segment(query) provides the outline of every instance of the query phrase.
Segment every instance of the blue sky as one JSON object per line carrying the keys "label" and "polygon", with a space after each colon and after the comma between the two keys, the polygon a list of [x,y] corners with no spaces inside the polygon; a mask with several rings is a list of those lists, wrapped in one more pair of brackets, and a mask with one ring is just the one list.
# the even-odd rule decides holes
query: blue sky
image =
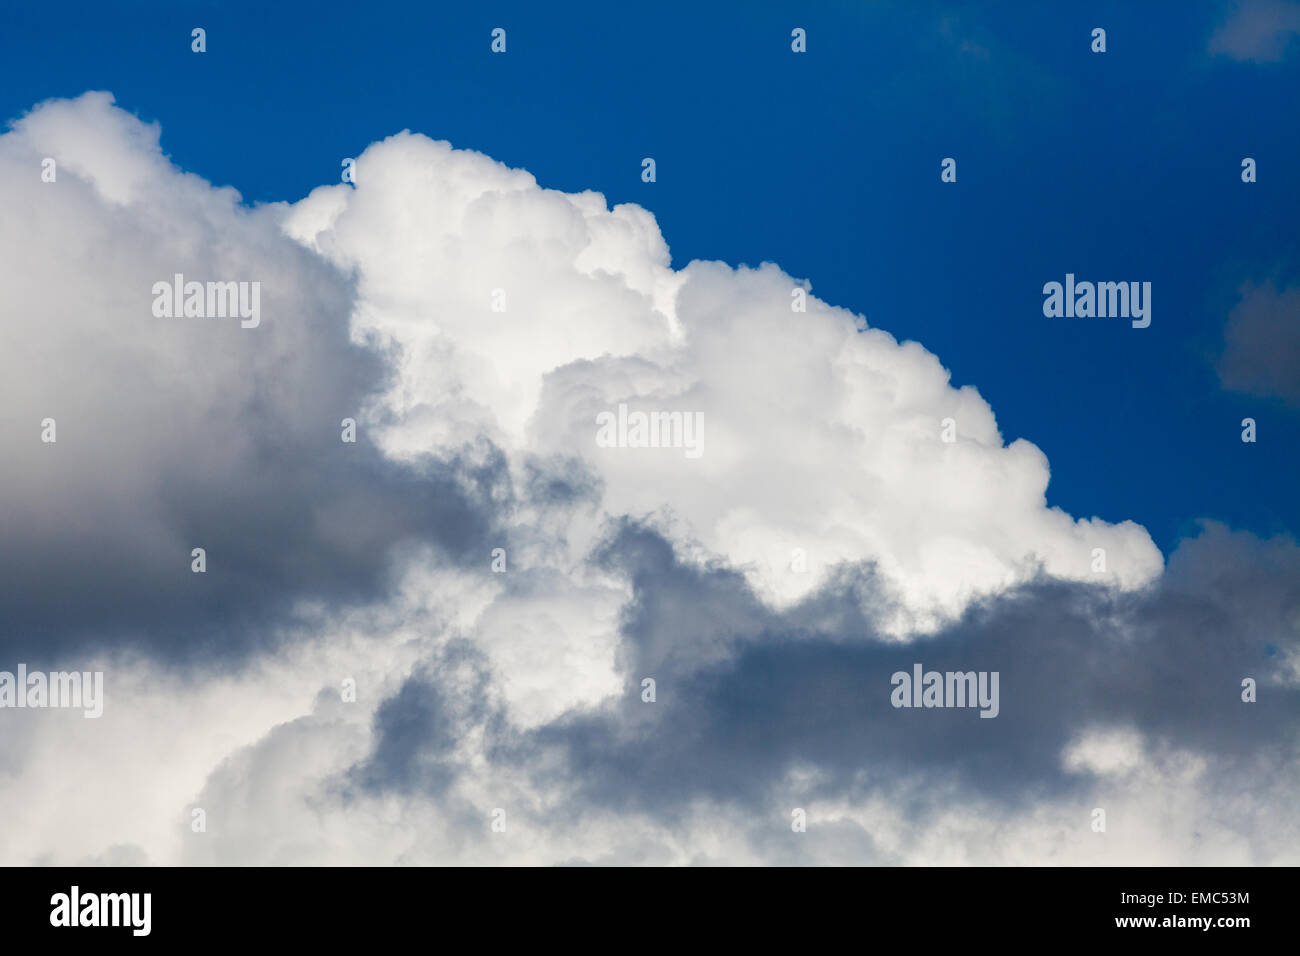
{"label": "blue sky", "polygon": [[[467,11],[442,4],[369,4],[270,4],[133,4],[77,10],[78,29],[44,9],[7,10],[0,68],[0,112],[13,119],[41,100],[106,88],[124,108],[163,125],[163,146],[177,164],[254,201],[293,200],[338,177],[340,159],[404,127],[530,170],[544,186],[641,203],[656,215],[678,266],[698,257],[750,264],[774,260],[824,298],[938,354],[958,384],[974,384],[994,408],[1006,440],[1024,436],[1043,448],[1051,463],[1049,501],[1075,515],[1140,521],[1165,552],[1203,515],[1263,534],[1300,528],[1300,503],[1293,492],[1300,454],[1300,414],[1280,401],[1225,392],[1213,372],[1228,311],[1243,280],[1295,281],[1298,269],[1300,126],[1293,121],[1300,57],[1262,64],[1210,54],[1208,40],[1225,11],[1145,4],[1140,17],[1122,3],[1090,4],[1088,12],[1015,3],[993,9],[864,3],[611,6],[495,3]],[[1153,325],[1046,319],[1041,313],[1041,286],[1071,270],[1081,278],[1151,280]],[[208,32],[207,56],[191,54],[187,33],[195,25]],[[797,25],[808,30],[808,54],[791,54],[788,33]],[[947,155],[958,159],[958,183],[941,184],[938,162]],[[1259,443],[1242,444],[1239,421],[1249,415],[1259,421]],[[508,29],[508,55],[489,53],[489,31]],[[1239,181],[1243,156],[1257,158],[1259,182]],[[1088,49],[1093,26],[1109,31],[1104,56]],[[657,159],[658,182],[639,181],[643,156]]]}

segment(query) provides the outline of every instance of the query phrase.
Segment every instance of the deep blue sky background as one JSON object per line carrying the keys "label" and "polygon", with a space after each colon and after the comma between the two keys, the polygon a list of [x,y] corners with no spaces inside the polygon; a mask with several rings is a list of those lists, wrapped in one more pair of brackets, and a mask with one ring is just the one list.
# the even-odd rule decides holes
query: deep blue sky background
{"label": "deep blue sky background", "polygon": [[[657,216],[678,267],[697,257],[752,264],[774,260],[824,298],[936,353],[959,385],[974,384],[993,407],[1006,440],[1027,437],[1046,452],[1053,472],[1047,500],[1076,516],[1139,521],[1166,553],[1201,515],[1263,534],[1300,530],[1300,412],[1281,403],[1223,392],[1212,367],[1227,316],[1242,281],[1300,279],[1300,121],[1300,56],[1261,66],[1209,55],[1208,38],[1225,11],[1207,4],[1141,3],[950,5],[857,3],[652,4],[134,3],[88,6],[6,5],[0,16],[0,115],[12,120],[43,99],[106,88],[123,107],[163,126],[163,147],[179,165],[256,202],[300,199],[316,185],[338,181],[341,159],[405,127],[529,170],[545,186],[641,203]],[[1041,287],[1069,272],[1093,280],[1151,280],[1153,325],[1136,331],[1126,321],[1044,319]],[[947,155],[958,159],[958,184],[941,184],[938,163]],[[1259,443],[1242,444],[1239,421],[1249,415],[1259,422]],[[490,54],[490,30],[508,29],[508,54]],[[1240,183],[1243,156],[1257,158],[1260,182]],[[790,30],[807,29],[809,53],[790,53]],[[1108,30],[1108,53],[1089,52],[1092,27]],[[208,53],[189,52],[193,26],[207,29]],[[658,183],[639,180],[643,156],[656,157]]]}

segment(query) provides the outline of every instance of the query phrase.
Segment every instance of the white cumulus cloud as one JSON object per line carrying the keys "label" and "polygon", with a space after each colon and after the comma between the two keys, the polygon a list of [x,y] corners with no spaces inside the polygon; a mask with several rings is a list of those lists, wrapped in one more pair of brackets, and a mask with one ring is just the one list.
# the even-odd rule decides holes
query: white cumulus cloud
{"label": "white cumulus cloud", "polygon": [[[932,628],[971,601],[1040,573],[1136,588],[1160,573],[1163,559],[1143,527],[1074,518],[1046,504],[1049,466],[1040,449],[1022,438],[1005,444],[989,406],[972,387],[955,388],[940,361],[916,342],[901,343],[848,310],[807,297],[807,312],[792,312],[792,290],[801,284],[770,263],[754,269],[697,261],[675,271],[652,214],[630,203],[609,208],[600,193],[567,194],[543,188],[527,173],[420,135],[402,133],[369,147],[357,161],[357,185],[323,186],[285,212],[285,230],[359,278],[355,327],[398,347],[397,378],[381,403],[384,447],[396,456],[456,445],[486,433],[512,456],[576,456],[601,479],[603,513],[652,517],[679,546],[742,568],[751,584],[780,607],[811,594],[838,563],[875,562],[895,589],[899,607],[885,625],[899,635]],[[691,459],[679,449],[598,447],[596,417],[622,404],[633,410],[703,414],[702,455]],[[956,442],[941,440],[946,418],[954,419]],[[804,552],[805,573],[791,570],[794,549]],[[1105,550],[1105,571],[1094,571],[1094,548]]]}

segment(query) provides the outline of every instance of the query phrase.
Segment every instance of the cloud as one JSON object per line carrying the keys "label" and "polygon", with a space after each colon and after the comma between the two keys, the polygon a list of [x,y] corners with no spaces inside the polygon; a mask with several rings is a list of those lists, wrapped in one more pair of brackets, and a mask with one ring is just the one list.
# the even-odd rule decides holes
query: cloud
{"label": "cloud", "polygon": [[1209,52],[1218,55],[1225,55],[1233,59],[1258,63],[1281,61],[1292,48],[1291,44],[1300,32],[1300,4],[1289,0],[1238,0],[1225,20],[1217,26],[1209,41]]}
{"label": "cloud", "polygon": [[[1300,681],[1286,662],[1300,652],[1300,549],[1287,538],[1264,541],[1209,524],[1175,552],[1157,588],[1129,594],[1091,585],[1043,580],[987,601],[941,633],[906,645],[860,630],[843,616],[860,606],[829,593],[801,608],[772,612],[731,572],[684,566],[658,534],[629,526],[616,532],[608,553],[635,565],[636,594],[623,625],[625,688],[606,702],[527,729],[516,724],[478,629],[426,621],[399,636],[359,619],[354,639],[328,635],[276,675],[338,674],[341,660],[370,661],[358,705],[343,704],[327,685],[294,720],[280,723],[216,767],[192,803],[209,809],[209,830],[178,838],[185,862],[568,863],[1289,863],[1300,831],[1294,758],[1300,718]],[[980,720],[974,711],[896,710],[889,706],[890,673],[919,661],[934,669],[1000,669],[1002,710],[995,720]],[[809,813],[807,842],[789,830],[796,806]],[[659,698],[643,703],[638,678],[655,674]],[[1258,703],[1240,701],[1244,676],[1258,681]],[[1107,833],[1092,832],[1092,809],[1107,812]],[[490,831],[491,812],[506,810],[507,832]],[[133,831],[108,829],[99,839],[120,842]],[[265,693],[272,680],[245,681]]]}
{"label": "cloud", "polygon": [[1231,311],[1225,330],[1225,348],[1217,362],[1217,369],[1222,387],[1256,396],[1279,398],[1290,404],[1300,406],[1300,285],[1279,291],[1272,283],[1261,284],[1247,283],[1240,290],[1240,299]]}
{"label": "cloud", "polygon": [[[1106,581],[1137,587],[1158,575],[1163,559],[1144,529],[1130,522],[1076,520],[1045,503],[1049,469],[1041,450],[1023,438],[1005,444],[992,411],[973,387],[953,388],[946,369],[916,342],[901,342],[852,313],[808,297],[806,313],[791,311],[798,282],[770,263],[752,269],[698,261],[676,272],[652,215],[633,205],[607,206],[597,193],[569,195],[538,187],[531,175],[421,136],[403,133],[369,147],[357,161],[357,184],[320,187],[286,214],[285,229],[358,278],[357,327],[400,353],[396,379],[383,398],[388,414],[379,443],[393,458],[485,435],[511,459],[577,462],[601,487],[598,507],[605,517],[653,516],[675,546],[728,560],[770,601],[784,606],[813,592],[841,565],[872,562],[896,598],[889,629],[899,635],[931,629],[978,597],[1046,572],[1063,577],[1094,580],[1093,548],[1107,551]],[[604,448],[596,444],[597,417],[620,408],[703,416],[704,453],[697,459],[663,449]],[[594,524],[572,541],[571,560],[591,545]],[[794,549],[806,556],[807,573],[790,572]],[[954,420],[954,443],[942,440],[948,418]]]}
{"label": "cloud", "polygon": [[[8,451],[0,462],[0,621],[0,648],[8,655],[60,654],[91,641],[121,640],[179,659],[245,653],[265,640],[296,601],[362,599],[380,593],[392,547],[404,541],[434,543],[452,555],[477,544],[493,520],[489,503],[502,476],[488,446],[456,448],[399,466],[383,457],[363,433],[356,446],[340,442],[342,418],[364,418],[364,400],[387,376],[383,356],[350,338],[349,315],[355,292],[349,279],[281,233],[272,209],[244,207],[237,193],[176,169],[159,150],[159,130],[114,107],[110,94],[92,93],[39,106],[0,138],[0,203],[13,212],[0,232],[0,273],[9,292],[0,337],[0,374],[9,386],[0,437]],[[152,286],[179,273],[198,281],[259,281],[264,321],[245,330],[236,319],[154,317]],[[206,549],[207,573],[191,573],[191,550]],[[41,182],[42,161],[56,161],[56,181]],[[54,419],[56,443],[41,442],[44,420]]]}
{"label": "cloud", "polygon": [[[777,266],[695,261],[676,271],[653,216],[641,207],[541,188],[529,173],[406,131],[369,147],[356,161],[356,185],[322,186],[297,203],[247,208],[235,193],[178,170],[160,150],[160,133],[96,94],[41,105],[0,138],[0,198],[30,229],[0,226],[0,268],[23,295],[0,331],[0,372],[14,385],[0,483],[0,649],[106,671],[105,717],[95,722],[54,711],[0,712],[0,813],[15,824],[5,861],[203,863],[539,863],[1091,861],[1103,853],[1087,815],[1104,800],[1126,852],[1154,861],[1281,860],[1294,845],[1263,834],[1297,831],[1294,766],[1297,665],[1297,547],[1208,527],[1165,560],[1139,524],[1071,516],[1047,504],[1048,461],[1028,439],[1006,441],[976,388],[955,386],[937,357],[815,297]],[[934,669],[1001,671],[1000,716],[891,708],[890,675],[917,662]],[[197,279],[263,282],[263,322],[155,318],[149,290],[178,271]],[[620,408],[704,416],[703,450],[601,446],[596,417]],[[1259,703],[1240,702],[1241,677],[1258,677]],[[208,573],[189,572],[193,546],[208,548]],[[343,416],[358,420],[357,445],[338,440]],[[58,419],[58,443],[39,442],[42,418]],[[42,157],[58,159],[57,183],[39,181]],[[792,808],[808,810],[809,833],[791,833]],[[641,701],[643,678],[656,679],[656,703]]]}
{"label": "cloud", "polygon": [[[1300,688],[1282,664],[1300,645],[1300,603],[1292,585],[1300,573],[1300,549],[1287,539],[1264,542],[1209,525],[1200,537],[1183,543],[1157,587],[1134,594],[1059,580],[1035,581],[983,603],[934,636],[904,644],[881,639],[818,601],[783,614],[769,614],[724,571],[701,573],[680,565],[665,548],[619,548],[619,553],[636,555],[638,590],[623,631],[633,650],[630,674],[658,677],[660,703],[651,709],[629,692],[611,712],[585,714],[538,732],[539,739],[559,738],[574,764],[569,776],[596,799],[629,801],[644,808],[662,808],[704,793],[718,799],[747,800],[803,762],[817,767],[825,785],[847,789],[861,772],[877,779],[930,771],[957,780],[963,790],[1011,804],[1070,786],[1060,761],[1074,736],[1091,728],[1131,729],[1162,745],[1230,760],[1288,753],[1300,728]],[[1001,675],[1001,712],[995,720],[981,720],[970,710],[911,711],[889,705],[890,675],[919,663],[938,671],[997,670]],[[1269,687],[1268,701],[1245,707],[1239,696],[1245,676]]]}
{"label": "cloud", "polygon": [[[513,725],[480,660],[460,644],[412,678],[375,713],[372,755],[346,772],[364,775],[370,795],[397,797],[404,822],[436,812],[443,826],[403,848],[412,860],[578,861],[769,862],[1288,862],[1295,844],[1275,837],[1300,832],[1293,764],[1300,721],[1300,684],[1284,662],[1300,649],[1299,549],[1287,538],[1263,541],[1209,524],[1176,552],[1158,588],[1129,594],[1078,583],[1042,580],[990,600],[938,635],[905,645],[856,630],[825,600],[785,612],[768,611],[736,574],[684,566],[654,532],[624,527],[608,550],[635,565],[636,594],[624,623],[627,687],[616,699],[527,731]],[[890,674],[916,662],[937,670],[995,669],[1001,671],[1002,713],[993,721],[966,710],[899,710],[889,706]],[[493,807],[506,807],[521,834],[518,840],[490,835],[486,822]],[[790,813],[808,807],[814,835],[807,845],[791,844]],[[1249,675],[1259,683],[1259,702],[1243,704],[1241,680]],[[1092,808],[1108,811],[1107,836],[1091,832]],[[657,701],[641,700],[639,678],[657,677]],[[364,801],[338,799],[333,812],[354,813]]]}

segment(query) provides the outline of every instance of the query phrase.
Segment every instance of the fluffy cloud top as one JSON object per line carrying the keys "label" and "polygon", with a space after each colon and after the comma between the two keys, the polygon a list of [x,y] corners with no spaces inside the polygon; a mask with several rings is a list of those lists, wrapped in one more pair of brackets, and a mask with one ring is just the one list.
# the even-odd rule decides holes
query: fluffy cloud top
{"label": "fluffy cloud top", "polygon": [[[359,279],[355,326],[399,350],[398,376],[374,412],[384,419],[381,444],[395,458],[433,448],[448,451],[484,433],[515,462],[575,458],[601,482],[600,508],[609,516],[653,516],[678,547],[727,560],[775,605],[786,606],[813,593],[838,565],[873,562],[897,600],[887,627],[899,635],[932,628],[980,596],[1045,573],[1139,587],[1160,572],[1162,558],[1144,530],[1131,522],[1078,521],[1045,503],[1049,469],[1042,452],[1024,439],[1005,444],[990,408],[973,387],[954,388],[940,362],[915,342],[901,343],[856,315],[808,296],[806,313],[792,311],[793,291],[805,286],[769,263],[754,269],[697,261],[676,272],[652,215],[634,205],[608,206],[598,193],[568,195],[540,187],[531,176],[476,154],[405,132],[369,147],[356,163],[357,184],[322,187],[285,213],[286,230]],[[702,454],[694,460],[675,450],[598,447],[596,417],[620,407],[703,415]],[[796,548],[806,556],[806,574],[790,570]],[[1094,570],[1095,548],[1106,551],[1105,572]],[[944,442],[944,420],[952,418],[956,441]],[[575,558],[591,545],[580,535]]]}

